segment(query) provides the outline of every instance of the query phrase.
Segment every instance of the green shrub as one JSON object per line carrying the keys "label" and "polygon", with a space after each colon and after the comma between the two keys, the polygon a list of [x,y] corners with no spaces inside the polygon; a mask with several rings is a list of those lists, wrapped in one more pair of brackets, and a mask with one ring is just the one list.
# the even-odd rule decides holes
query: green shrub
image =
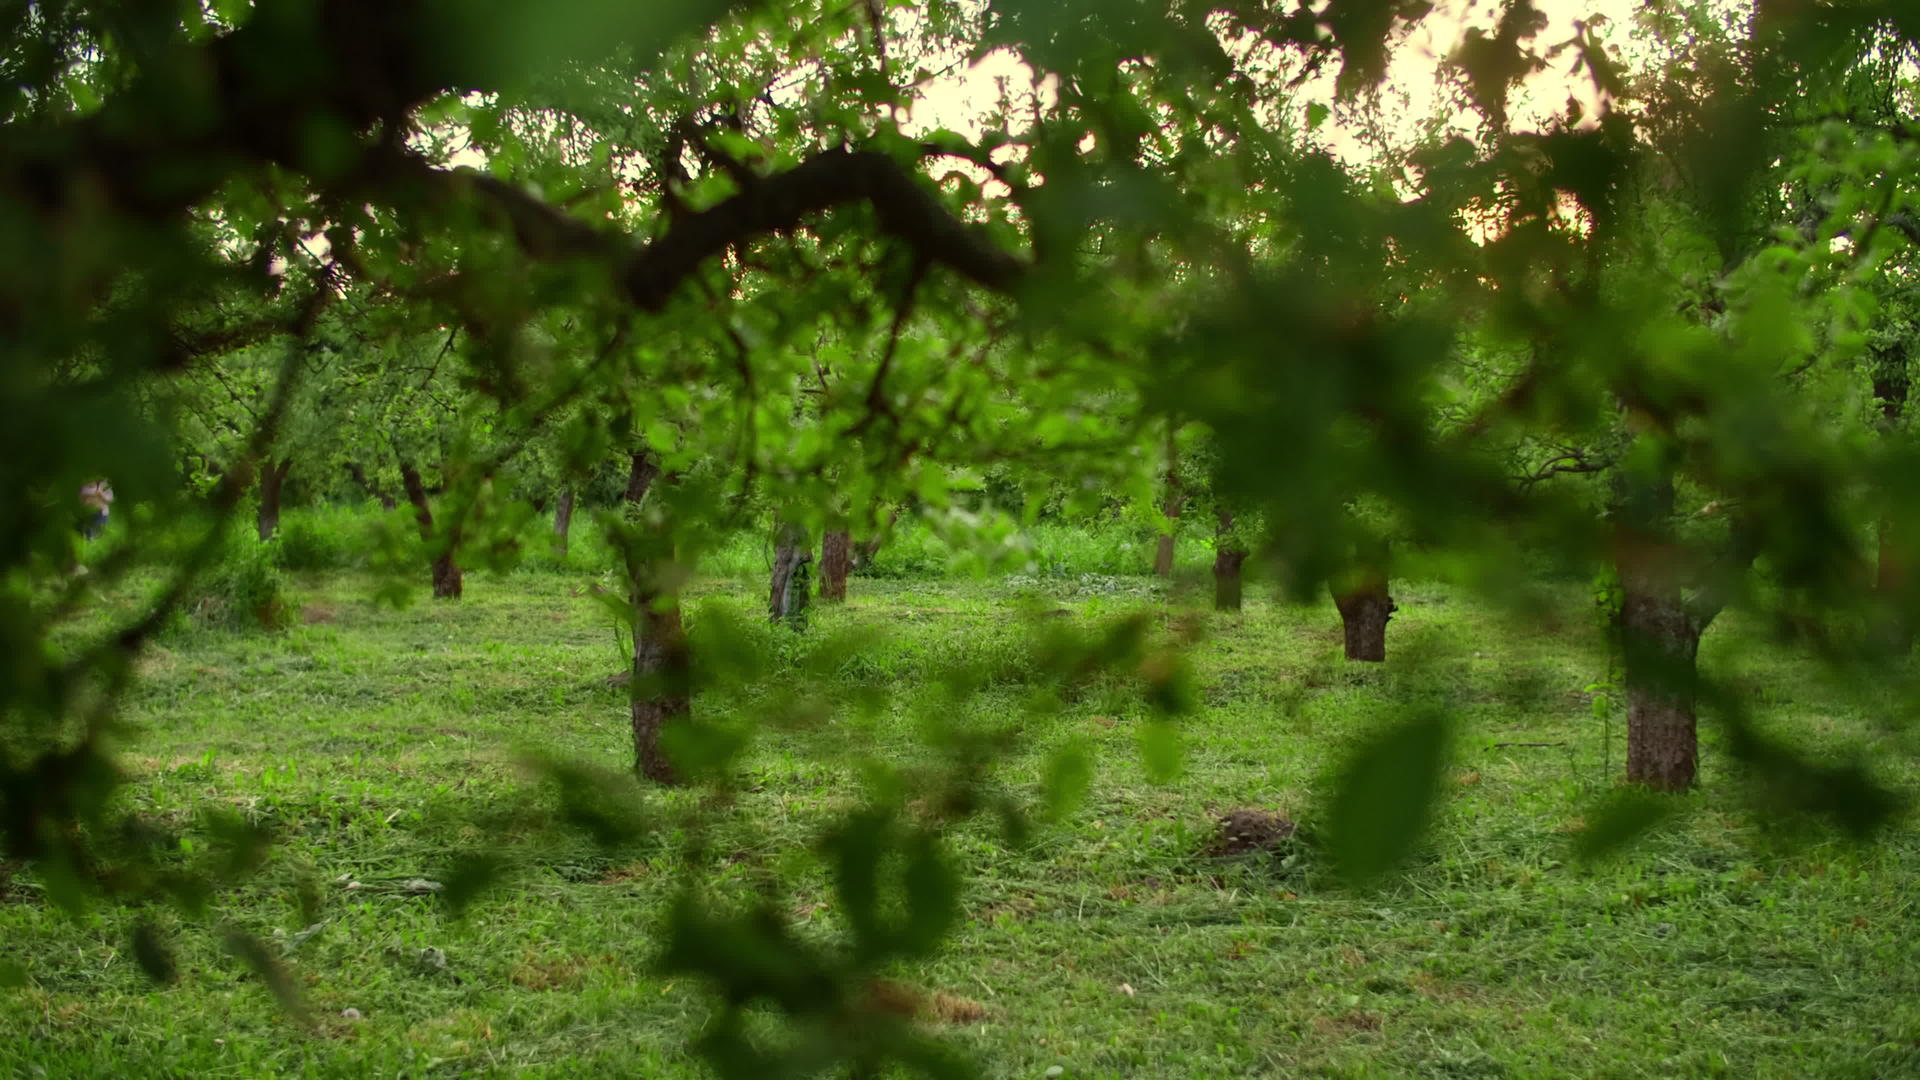
{"label": "green shrub", "polygon": [[276,564],[276,543],[261,543],[247,536],[235,536],[228,545],[222,559],[201,574],[184,606],[193,626],[237,630],[256,629],[279,630],[293,622],[295,606],[288,592],[286,579]]}
{"label": "green shrub", "polygon": [[951,551],[946,543],[930,529],[918,522],[903,522],[888,536],[872,558],[854,571],[856,576],[885,579],[920,578],[943,579],[949,575]]}
{"label": "green shrub", "polygon": [[[1048,577],[1078,578],[1087,575],[1139,575],[1151,572],[1155,538],[1121,522],[1101,523],[1090,522],[1081,524],[1039,523],[1026,530],[1024,535],[1032,550],[1031,573]],[[1180,550],[1181,555],[1192,555],[1192,551]]]}
{"label": "green shrub", "polygon": [[589,505],[583,500],[576,504],[570,523],[566,552],[562,556],[553,528],[553,512],[551,507],[530,516],[519,532],[520,552],[516,567],[522,571],[546,572],[597,573],[619,564],[619,560],[601,529],[598,517],[601,508]]}
{"label": "green shrub", "polygon": [[340,569],[351,565],[355,560],[354,546],[335,521],[321,519],[318,515],[306,513],[288,514],[269,546],[275,565],[284,570],[300,572]]}

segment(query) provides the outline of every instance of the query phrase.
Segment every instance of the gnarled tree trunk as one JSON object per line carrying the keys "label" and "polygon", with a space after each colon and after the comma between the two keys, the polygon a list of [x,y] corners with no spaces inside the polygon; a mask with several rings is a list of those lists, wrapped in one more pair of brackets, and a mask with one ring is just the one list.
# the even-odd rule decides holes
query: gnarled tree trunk
{"label": "gnarled tree trunk", "polygon": [[565,488],[558,493],[555,504],[553,526],[557,551],[560,558],[565,559],[568,553],[570,525],[574,507],[575,494],[571,488]]}
{"label": "gnarled tree trunk", "polygon": [[1344,588],[1336,587],[1332,592],[1343,623],[1345,658],[1352,661],[1385,662],[1385,629],[1396,607],[1389,592],[1388,579],[1384,573],[1369,569],[1365,571]]}
{"label": "gnarled tree trunk", "polygon": [[[443,550],[434,560],[431,567],[434,598],[442,599],[459,599],[463,590],[463,576],[454,554],[458,537],[448,536]],[[435,541],[435,527],[428,494],[419,472],[410,463],[402,463],[400,467],[405,491],[413,508],[422,539],[432,546]]]}
{"label": "gnarled tree trunk", "polygon": [[1218,516],[1216,555],[1213,570],[1215,581],[1215,606],[1217,611],[1234,612],[1242,611],[1243,601],[1242,568],[1248,553],[1233,534],[1233,516],[1223,509]]}
{"label": "gnarled tree trunk", "polygon": [[268,460],[263,466],[260,476],[260,498],[256,523],[258,536],[261,541],[269,540],[277,531],[280,516],[284,483],[292,465],[290,458],[278,461]]}
{"label": "gnarled tree trunk", "polygon": [[829,529],[824,533],[820,560],[821,572],[820,598],[824,601],[836,603],[846,601],[848,578],[852,562],[852,545],[850,533],[844,529]]}
{"label": "gnarled tree trunk", "polygon": [[769,612],[771,621],[785,624],[797,631],[805,628],[810,589],[811,552],[808,536],[803,528],[791,521],[777,520],[775,526],[775,557],[770,579]]}

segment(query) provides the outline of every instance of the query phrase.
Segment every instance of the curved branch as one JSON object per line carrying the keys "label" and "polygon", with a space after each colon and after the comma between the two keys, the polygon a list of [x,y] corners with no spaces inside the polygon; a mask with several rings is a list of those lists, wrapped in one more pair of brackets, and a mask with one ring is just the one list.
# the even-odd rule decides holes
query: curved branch
{"label": "curved branch", "polygon": [[784,172],[758,178],[751,186],[705,211],[670,216],[666,232],[637,248],[628,237],[567,214],[514,185],[471,169],[439,169],[409,151],[371,151],[349,185],[367,198],[417,198],[432,203],[486,201],[497,210],[523,252],[540,259],[584,258],[610,260],[624,297],[642,310],[660,311],[701,264],[750,239],[800,228],[812,214],[862,202],[872,206],[881,232],[907,245],[920,261],[944,266],[990,291],[1015,292],[1026,272],[1026,264],[954,214],[912,171],[881,151],[841,149],[823,151]]}
{"label": "curved branch", "polygon": [[1024,275],[1026,265],[950,212],[912,173],[886,154],[868,150],[832,149],[816,155],[783,173],[761,179],[752,187],[707,210],[683,218],[656,240],[631,254],[620,276],[628,299],[645,310],[663,309],[675,290],[703,261],[750,237],[797,228],[811,214],[852,203],[871,204],[882,232],[908,245],[922,259],[945,266],[977,284],[997,292],[1014,292]]}

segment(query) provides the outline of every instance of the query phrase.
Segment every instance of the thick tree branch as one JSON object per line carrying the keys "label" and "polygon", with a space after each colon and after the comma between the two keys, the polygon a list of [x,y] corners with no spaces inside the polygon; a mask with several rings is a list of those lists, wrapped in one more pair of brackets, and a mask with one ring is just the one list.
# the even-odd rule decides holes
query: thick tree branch
{"label": "thick tree branch", "polygon": [[1530,490],[1535,484],[1557,475],[1570,474],[1589,474],[1602,472],[1614,465],[1612,457],[1590,458],[1582,450],[1565,450],[1543,462],[1530,472],[1513,478],[1522,491]]}
{"label": "thick tree branch", "polygon": [[406,197],[398,189],[410,186],[413,197],[433,202],[483,202],[495,208],[521,248],[536,259],[595,258],[609,260],[626,299],[645,311],[663,310],[678,289],[707,260],[753,238],[800,228],[811,214],[862,202],[873,207],[881,232],[905,244],[925,263],[942,265],[995,292],[1014,292],[1026,271],[1025,263],[947,209],[919,176],[879,151],[836,149],[821,152],[785,172],[758,178],[750,187],[705,211],[674,216],[663,235],[636,248],[627,237],[571,216],[508,183],[470,169],[443,170],[405,152],[371,153],[351,185],[367,197]]}
{"label": "thick tree branch", "polygon": [[760,179],[754,186],[705,211],[680,219],[662,237],[632,254],[620,277],[629,299],[646,311],[665,307],[676,288],[706,260],[750,237],[797,228],[810,214],[862,201],[873,206],[881,231],[909,246],[922,259],[943,265],[993,292],[1013,292],[1024,275],[1024,264],[952,214],[920,180],[891,157],[876,151],[837,149],[821,152],[784,173]]}

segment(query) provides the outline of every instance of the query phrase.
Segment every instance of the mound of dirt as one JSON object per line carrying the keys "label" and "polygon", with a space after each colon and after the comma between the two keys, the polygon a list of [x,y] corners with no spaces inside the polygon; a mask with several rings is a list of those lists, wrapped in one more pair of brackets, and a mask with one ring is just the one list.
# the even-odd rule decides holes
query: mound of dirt
{"label": "mound of dirt", "polygon": [[1297,829],[1296,823],[1277,812],[1251,808],[1230,810],[1219,819],[1220,834],[1207,850],[1207,854],[1218,857],[1240,855],[1258,851],[1278,854],[1287,848]]}

